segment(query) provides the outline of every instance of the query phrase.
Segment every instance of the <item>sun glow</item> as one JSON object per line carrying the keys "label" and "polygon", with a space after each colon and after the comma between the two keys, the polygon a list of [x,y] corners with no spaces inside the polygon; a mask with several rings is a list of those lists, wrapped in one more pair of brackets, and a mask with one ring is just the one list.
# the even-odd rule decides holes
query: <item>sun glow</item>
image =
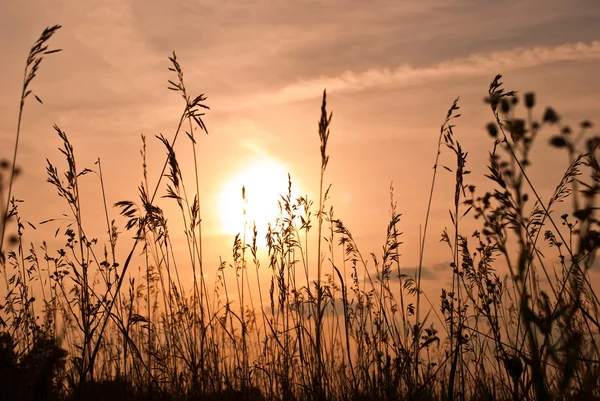
{"label": "sun glow", "polygon": [[[263,238],[266,233],[268,222],[274,223],[279,214],[278,201],[281,195],[288,194],[288,172],[282,164],[271,159],[267,159],[246,166],[236,175],[227,182],[221,191],[219,198],[219,215],[222,234],[236,234],[244,231],[244,226],[246,222],[250,230],[254,222],[256,223],[259,239]],[[245,201],[242,196],[242,187],[245,187]]]}

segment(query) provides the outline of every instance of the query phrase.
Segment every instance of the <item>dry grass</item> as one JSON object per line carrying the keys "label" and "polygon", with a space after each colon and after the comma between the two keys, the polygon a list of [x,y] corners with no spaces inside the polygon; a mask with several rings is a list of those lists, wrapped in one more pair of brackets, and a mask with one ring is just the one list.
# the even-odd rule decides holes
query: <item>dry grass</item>
{"label": "dry grass", "polygon": [[[158,137],[168,153],[156,185],[150,188],[146,162],[146,137],[142,137],[143,176],[138,199],[115,202],[114,207],[126,219],[125,228],[131,239],[120,233],[106,199],[100,159],[93,170],[79,167],[67,133],[55,126],[67,167],[63,172],[48,160],[47,177],[71,211],[71,224],[57,227],[65,246],[50,250],[45,242],[25,248],[26,228],[12,193],[24,105],[43,56],[50,53],[46,44],[59,26],[45,30],[27,59],[13,159],[0,164],[0,190],[3,216],[0,266],[6,287],[0,311],[0,394],[2,399],[41,399],[292,400],[433,399],[456,400],[537,400],[600,399],[599,301],[588,279],[600,240],[595,204],[600,186],[600,168],[596,156],[600,138],[587,136],[591,123],[584,121],[576,135],[550,107],[537,120],[534,95],[503,90],[499,75],[491,82],[488,101],[493,119],[487,130],[496,139],[489,155],[488,176],[491,190],[482,194],[468,183],[467,154],[455,134],[458,98],[451,106],[441,127],[416,277],[405,275],[400,258],[401,221],[390,186],[390,218],[381,255],[364,256],[349,229],[333,212],[325,179],[332,117],[324,93],[318,129],[321,151],[318,209],[307,197],[293,198],[291,177],[288,192],[280,197],[280,218],[267,229],[267,261],[260,261],[256,228],[250,225],[233,240],[231,263],[220,262],[212,294],[205,283],[199,177],[197,158],[198,132],[209,133],[201,117],[207,109],[205,95],[189,96],[176,55],[169,57],[175,77],[168,88],[181,94],[184,103],[172,138]],[[450,215],[451,229],[441,234],[451,254],[452,286],[441,291],[439,305],[420,289],[425,241],[440,152],[454,154],[455,189]],[[541,130],[559,130],[549,144],[567,150],[570,162],[550,201],[544,202],[527,176],[531,150]],[[89,172],[98,174],[102,189],[107,239],[87,238],[79,190],[81,181]],[[159,191],[176,204],[184,225],[187,255],[174,254],[168,220],[156,201]],[[174,148],[180,140],[189,140],[194,158],[194,171],[181,171]],[[476,218],[481,228],[469,235],[463,232],[462,220]],[[269,269],[271,277],[268,293],[258,284],[260,269]],[[179,276],[190,267],[194,278],[191,288],[184,286]],[[571,211],[557,218],[554,207],[569,200]],[[128,247],[127,257],[120,261],[116,246]],[[317,250],[309,249],[312,235],[317,235]],[[555,256],[560,261],[558,269],[547,262]],[[521,101],[526,117],[519,117]],[[509,270],[504,278],[496,270]]]}

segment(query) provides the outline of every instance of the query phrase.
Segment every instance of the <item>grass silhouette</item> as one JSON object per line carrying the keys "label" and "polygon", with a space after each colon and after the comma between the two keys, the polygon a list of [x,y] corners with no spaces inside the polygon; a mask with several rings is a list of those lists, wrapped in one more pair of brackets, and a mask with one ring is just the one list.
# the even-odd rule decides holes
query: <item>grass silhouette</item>
{"label": "grass silhouette", "polygon": [[[200,133],[209,131],[201,118],[208,109],[206,95],[189,96],[175,52],[171,57],[169,89],[179,93],[184,101],[173,137],[157,136],[168,154],[155,187],[149,185],[145,140],[142,136],[143,176],[138,199],[117,201],[111,209],[105,195],[101,161],[93,168],[80,168],[67,133],[55,126],[67,168],[63,171],[48,160],[47,179],[70,209],[71,221],[58,229],[65,246],[52,250],[44,243],[25,248],[26,225],[20,220],[19,203],[12,195],[24,107],[43,57],[59,50],[49,50],[47,43],[60,26],[45,29],[27,59],[12,160],[0,163],[1,226],[0,265],[6,289],[0,308],[0,399],[93,400],[116,399],[197,400],[529,400],[600,400],[599,303],[589,278],[600,239],[595,203],[600,189],[600,168],[596,156],[600,138],[588,135],[591,123],[584,120],[576,133],[549,107],[536,119],[536,96],[503,89],[500,74],[491,81],[487,101],[493,120],[486,129],[495,140],[489,155],[487,175],[491,190],[481,194],[468,181],[468,152],[461,146],[456,129],[460,100],[453,101],[441,126],[416,275],[406,275],[400,262],[401,218],[390,186],[390,218],[381,255],[364,256],[348,227],[333,213],[325,174],[329,157],[328,140],[334,124],[324,91],[318,128],[321,157],[318,201],[292,196],[292,179],[279,201],[279,219],[269,227],[266,240],[267,264],[262,267],[255,225],[234,237],[231,264],[220,262],[212,294],[205,280],[199,179],[201,175],[196,157]],[[455,185],[449,229],[441,234],[451,253],[452,286],[441,290],[439,305],[421,289],[425,242],[441,152],[453,154]],[[531,152],[541,131],[559,132],[549,138],[549,145],[567,151],[569,163],[550,200],[544,201],[528,177]],[[107,241],[87,237],[79,183],[90,172],[100,177]],[[156,201],[160,189],[175,204],[183,222],[187,255],[174,254],[168,220]],[[174,144],[189,139],[194,158],[193,172],[181,170]],[[271,271],[268,297],[259,284],[259,268]],[[111,216],[115,209],[124,217],[128,242]],[[467,236],[461,221],[476,218],[480,228]],[[189,288],[182,284],[181,273],[190,266],[194,278]],[[555,210],[560,203],[570,210],[557,218]],[[128,249],[123,260],[116,252],[117,244]],[[316,234],[316,250],[308,248]],[[344,259],[335,259],[341,249]],[[139,273],[131,264],[140,263]]]}

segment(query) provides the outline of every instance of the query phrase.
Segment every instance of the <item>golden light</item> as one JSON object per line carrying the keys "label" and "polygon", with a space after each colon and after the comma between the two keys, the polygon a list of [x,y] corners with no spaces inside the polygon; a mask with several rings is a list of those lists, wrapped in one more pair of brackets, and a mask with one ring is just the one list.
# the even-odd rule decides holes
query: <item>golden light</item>
{"label": "golden light", "polygon": [[[274,223],[279,214],[278,201],[281,195],[288,194],[288,172],[283,164],[271,159],[261,161],[256,162],[245,167],[235,176],[226,183],[219,196],[219,213],[221,232],[225,234],[235,234],[243,232],[245,223],[247,223],[250,230],[255,221],[260,242],[266,233],[268,222]],[[242,199],[242,190],[244,186],[246,201]]]}

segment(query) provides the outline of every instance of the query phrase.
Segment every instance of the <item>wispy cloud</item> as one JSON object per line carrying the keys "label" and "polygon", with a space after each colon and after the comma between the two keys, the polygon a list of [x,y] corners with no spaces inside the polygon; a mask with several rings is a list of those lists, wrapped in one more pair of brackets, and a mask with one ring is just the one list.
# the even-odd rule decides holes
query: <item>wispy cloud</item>
{"label": "wispy cloud", "polygon": [[[432,264],[427,266],[422,266],[421,271],[421,280],[429,280],[438,281],[442,278],[450,277],[451,270],[450,265],[451,261],[441,262]],[[402,274],[411,278],[416,278],[418,273],[418,266],[401,266],[401,274]],[[395,269],[392,269],[392,273],[390,276],[390,281],[399,281],[398,275]]]}
{"label": "wispy cloud", "polygon": [[235,99],[225,106],[231,110],[265,105],[280,104],[311,99],[319,96],[324,88],[333,93],[353,93],[365,90],[385,88],[386,89],[426,83],[464,76],[491,74],[524,68],[529,68],[562,61],[577,61],[595,59],[600,59],[600,41],[569,43],[557,46],[542,46],[526,48],[519,48],[489,53],[476,53],[469,56],[445,61],[425,67],[414,67],[409,64],[401,65],[395,68],[375,68],[360,72],[347,71],[338,76],[327,76],[296,82],[274,91]]}

